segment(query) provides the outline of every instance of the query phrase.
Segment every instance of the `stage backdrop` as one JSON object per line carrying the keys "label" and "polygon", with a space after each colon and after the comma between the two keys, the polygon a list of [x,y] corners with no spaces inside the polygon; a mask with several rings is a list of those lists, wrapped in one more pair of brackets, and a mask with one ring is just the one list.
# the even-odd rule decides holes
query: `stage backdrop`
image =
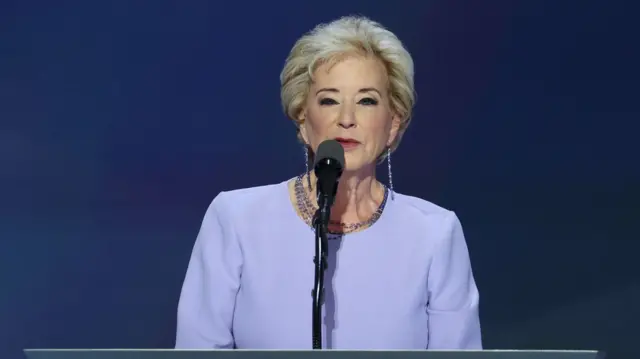
{"label": "stage backdrop", "polygon": [[371,16],[396,32],[415,57],[418,100],[415,119],[392,163],[396,191],[425,198],[457,212],[466,232],[481,299],[484,344],[488,348],[596,348],[609,350],[614,358],[638,356],[640,273],[638,269],[640,168],[638,153],[638,34],[634,26],[638,8],[624,8],[612,1],[581,0],[427,1],[207,1],[7,1],[0,3],[0,357],[18,359],[23,347],[169,348],[174,344],[176,304],[190,254],[205,209],[219,191],[284,181],[304,170],[302,150],[280,108],[278,75],[295,39],[318,23],[355,13]]}

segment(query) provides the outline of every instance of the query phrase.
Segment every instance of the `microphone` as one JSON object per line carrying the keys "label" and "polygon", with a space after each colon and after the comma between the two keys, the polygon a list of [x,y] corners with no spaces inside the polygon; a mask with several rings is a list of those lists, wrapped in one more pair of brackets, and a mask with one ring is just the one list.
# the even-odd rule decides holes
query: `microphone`
{"label": "microphone", "polygon": [[327,236],[331,207],[335,200],[339,180],[345,164],[344,150],[341,144],[334,140],[326,140],[319,145],[315,156],[314,171],[317,178],[317,199],[319,207],[314,217],[315,240],[315,251],[314,264],[315,270],[314,287],[312,291],[313,302],[312,315],[312,348],[316,350],[322,349],[322,307],[324,303],[324,276],[327,265],[328,247]]}
{"label": "microphone", "polygon": [[315,157],[314,170],[317,180],[317,199],[320,212],[320,219],[324,227],[328,225],[330,209],[335,200],[339,180],[344,168],[345,162],[344,150],[341,144],[335,140],[326,140],[321,143],[318,148]]}

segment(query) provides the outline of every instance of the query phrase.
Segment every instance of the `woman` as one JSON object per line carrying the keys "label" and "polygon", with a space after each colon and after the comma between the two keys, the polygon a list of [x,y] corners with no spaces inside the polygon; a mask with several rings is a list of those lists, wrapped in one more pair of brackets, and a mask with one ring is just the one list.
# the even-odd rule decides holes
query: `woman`
{"label": "woman", "polygon": [[[477,290],[461,225],[455,214],[424,200],[393,192],[389,162],[389,187],[377,181],[375,175],[376,162],[389,158],[408,126],[414,101],[412,58],[395,35],[373,21],[360,17],[347,17],[317,27],[294,44],[281,75],[281,97],[286,114],[296,123],[299,137],[310,159],[320,143],[327,139],[336,139],[344,146],[346,163],[332,211],[328,270],[326,274],[323,345],[327,348],[347,349],[481,349]],[[176,348],[310,349],[312,345],[312,290],[314,282],[314,238],[310,220],[316,208],[314,172],[308,172],[282,183],[219,193],[207,210],[193,250],[179,302]]]}

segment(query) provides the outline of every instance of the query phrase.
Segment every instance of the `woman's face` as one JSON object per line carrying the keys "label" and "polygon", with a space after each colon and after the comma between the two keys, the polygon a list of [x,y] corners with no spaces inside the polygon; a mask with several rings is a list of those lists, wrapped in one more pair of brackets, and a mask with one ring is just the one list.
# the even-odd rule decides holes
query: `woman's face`
{"label": "woman's face", "polygon": [[326,64],[319,67],[314,74],[314,81],[311,86],[301,116],[304,121],[300,128],[301,135],[305,142],[315,151],[321,142],[328,139],[334,139],[341,143],[345,151],[345,171],[357,171],[376,162],[379,155],[393,142],[399,127],[399,119],[392,113],[388,91],[388,79],[386,70],[381,62],[373,58],[353,56],[331,65]]}

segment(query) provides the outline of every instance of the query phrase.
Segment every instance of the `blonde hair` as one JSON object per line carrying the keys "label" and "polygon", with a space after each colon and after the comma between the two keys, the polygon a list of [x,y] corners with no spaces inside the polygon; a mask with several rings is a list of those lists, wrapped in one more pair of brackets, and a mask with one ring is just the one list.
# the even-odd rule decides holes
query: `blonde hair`
{"label": "blonde hair", "polygon": [[378,23],[365,17],[357,16],[347,16],[329,23],[321,24],[300,38],[294,45],[287,59],[280,76],[281,88],[281,100],[284,112],[298,126],[298,137],[300,138],[299,127],[302,123],[299,117],[310,88],[315,70],[323,64],[336,62],[348,55],[353,54],[376,57],[384,64],[389,78],[389,89],[391,110],[399,117],[400,125],[397,136],[390,147],[392,151],[397,148],[404,133],[410,122],[415,99],[414,84],[414,64],[411,56],[397,37],[391,32]]}

